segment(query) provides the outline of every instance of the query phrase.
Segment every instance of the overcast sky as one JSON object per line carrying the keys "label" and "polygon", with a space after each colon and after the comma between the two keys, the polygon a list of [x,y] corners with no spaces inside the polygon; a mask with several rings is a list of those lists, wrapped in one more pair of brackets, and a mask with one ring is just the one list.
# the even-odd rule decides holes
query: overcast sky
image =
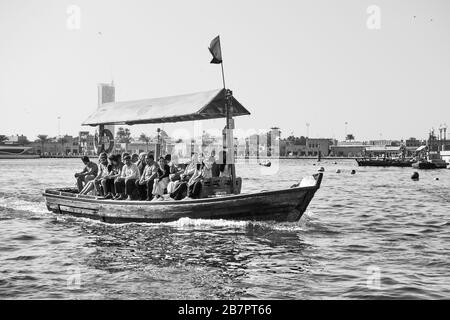
{"label": "overcast sky", "polygon": [[[245,129],[263,129],[279,125],[284,137],[292,132],[296,135],[306,135],[306,123],[310,123],[310,136],[342,139],[348,121],[348,133],[353,133],[357,139],[400,139],[412,136],[426,137],[428,130],[450,120],[450,0],[339,0],[205,1],[70,0],[0,0],[0,134],[26,134],[31,140],[41,133],[58,135],[58,116],[61,116],[61,133],[75,134],[84,128],[79,125],[97,108],[97,83],[115,81],[117,100],[130,100],[210,90],[221,87],[220,65],[210,65],[209,43],[216,35],[221,34],[226,81],[237,99],[252,112],[252,116],[236,118],[236,125]],[[80,29],[71,30],[67,26],[69,5],[77,5],[81,10]],[[377,5],[381,10],[380,29],[369,29],[367,7]],[[134,136],[143,131],[152,133],[157,126],[130,127]],[[206,126],[224,127],[223,119],[205,122]],[[175,127],[167,125],[163,128],[169,132]],[[187,129],[192,128],[192,124],[183,124]]]}

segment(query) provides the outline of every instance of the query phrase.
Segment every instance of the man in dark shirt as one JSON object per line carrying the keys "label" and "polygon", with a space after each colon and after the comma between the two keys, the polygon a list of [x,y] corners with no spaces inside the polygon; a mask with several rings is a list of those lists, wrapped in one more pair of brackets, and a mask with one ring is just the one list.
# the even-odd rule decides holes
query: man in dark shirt
{"label": "man in dark shirt", "polygon": [[95,163],[90,161],[89,157],[85,156],[81,159],[85,166],[82,172],[76,173],[75,172],[75,177],[77,180],[77,184],[78,190],[80,193],[84,186],[83,183],[85,184],[90,181],[95,179],[94,178],[97,176],[98,172],[98,167]]}

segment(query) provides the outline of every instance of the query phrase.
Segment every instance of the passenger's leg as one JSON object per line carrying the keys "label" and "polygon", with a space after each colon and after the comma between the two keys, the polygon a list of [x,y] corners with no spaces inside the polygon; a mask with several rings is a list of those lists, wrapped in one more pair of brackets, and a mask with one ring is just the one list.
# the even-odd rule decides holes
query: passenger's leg
{"label": "passenger's leg", "polygon": [[144,200],[145,198],[145,184],[143,185],[140,184],[139,180],[136,180],[135,185],[136,190],[138,191],[138,195],[140,200]]}
{"label": "passenger's leg", "polygon": [[147,180],[146,186],[147,192],[147,196],[146,200],[149,201],[151,201],[153,198],[153,194],[152,194],[154,182],[154,180],[149,180],[148,182]]}
{"label": "passenger's leg", "polygon": [[85,177],[85,181],[87,184],[90,180],[91,181],[95,179],[95,176],[93,175],[86,175]]}
{"label": "passenger's leg", "polygon": [[152,195],[154,196],[158,196],[158,183],[160,182],[154,182],[153,188],[152,191]]}
{"label": "passenger's leg", "polygon": [[202,183],[199,181],[198,181],[193,184],[193,185],[191,197],[195,199],[196,199],[200,198],[202,187]]}
{"label": "passenger's leg", "polygon": [[108,179],[106,184],[107,184],[108,193],[110,193],[114,195],[115,194],[116,194],[114,182],[114,179]]}
{"label": "passenger's leg", "polygon": [[192,198],[193,196],[193,191],[195,183],[188,186],[187,194],[187,197]]}
{"label": "passenger's leg", "polygon": [[135,186],[136,180],[134,179],[127,179],[125,183],[125,193],[128,197],[128,200],[131,200],[131,196],[132,196],[134,189],[135,191]]}
{"label": "passenger's leg", "polygon": [[109,199],[113,197],[114,187],[114,183],[113,179],[102,179],[101,182],[102,187],[104,191],[105,197],[105,198]]}
{"label": "passenger's leg", "polygon": [[114,183],[115,193],[116,191],[116,197],[120,196],[124,196],[124,187],[125,189],[124,181],[122,180],[118,180],[116,179]]}
{"label": "passenger's leg", "polygon": [[94,183],[94,187],[96,195],[103,196],[105,195],[103,191],[104,189],[102,191],[102,185],[100,180],[95,180],[93,181]]}
{"label": "passenger's leg", "polygon": [[180,200],[184,198],[186,194],[187,190],[187,183],[185,182],[181,182],[169,196],[175,200]]}
{"label": "passenger's leg", "polygon": [[94,189],[93,181],[90,181],[86,183],[84,187],[80,192],[80,194],[86,195],[91,191]]}
{"label": "passenger's leg", "polygon": [[104,179],[100,180],[100,182],[101,185],[105,196],[107,196],[109,193],[110,192],[108,186],[108,179]]}
{"label": "passenger's leg", "polygon": [[84,177],[77,177],[77,183],[78,191],[81,192],[83,188]]}

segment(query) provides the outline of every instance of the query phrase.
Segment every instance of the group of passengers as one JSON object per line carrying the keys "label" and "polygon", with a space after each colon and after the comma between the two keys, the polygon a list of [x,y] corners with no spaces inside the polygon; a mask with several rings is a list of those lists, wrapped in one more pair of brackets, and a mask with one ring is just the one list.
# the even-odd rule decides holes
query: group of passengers
{"label": "group of passengers", "polygon": [[74,174],[77,181],[78,190],[80,194],[93,194],[104,197],[105,199],[126,200],[160,201],[167,199],[176,200],[200,198],[204,180],[213,177],[230,177],[230,166],[226,164],[226,154],[223,150],[219,156],[219,165],[216,161],[214,150],[209,157],[205,157],[201,154],[194,153],[189,164],[183,168],[178,165],[177,159],[172,159],[170,154],[160,158],[156,162],[152,153],[130,154],[126,153],[107,156],[106,152],[99,155],[98,165],[85,156],[81,159],[85,166],[84,171]]}

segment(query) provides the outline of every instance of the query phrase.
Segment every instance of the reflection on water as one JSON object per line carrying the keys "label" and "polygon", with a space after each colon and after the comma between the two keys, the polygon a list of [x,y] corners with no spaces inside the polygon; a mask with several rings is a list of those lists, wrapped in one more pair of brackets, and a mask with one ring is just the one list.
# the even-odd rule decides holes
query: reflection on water
{"label": "reflection on water", "polygon": [[[449,258],[450,222],[449,217],[450,170],[422,172],[419,182],[410,181],[411,168],[356,168],[357,175],[348,174],[356,165],[351,161],[321,162],[326,171],[322,187],[313,200],[305,216],[298,223],[267,223],[181,219],[171,223],[113,225],[89,220],[56,215],[47,212],[40,194],[45,187],[73,184],[73,171],[80,165],[77,160],[39,159],[7,162],[24,177],[17,182],[17,175],[0,163],[0,298],[63,298],[86,299],[134,298],[153,299],[204,298],[209,299],[320,298],[450,298]],[[285,187],[318,170],[313,161],[295,160],[281,160],[278,175],[266,175],[257,165],[241,164],[237,168],[244,181],[244,192]],[[343,173],[335,173],[338,167]]]}

